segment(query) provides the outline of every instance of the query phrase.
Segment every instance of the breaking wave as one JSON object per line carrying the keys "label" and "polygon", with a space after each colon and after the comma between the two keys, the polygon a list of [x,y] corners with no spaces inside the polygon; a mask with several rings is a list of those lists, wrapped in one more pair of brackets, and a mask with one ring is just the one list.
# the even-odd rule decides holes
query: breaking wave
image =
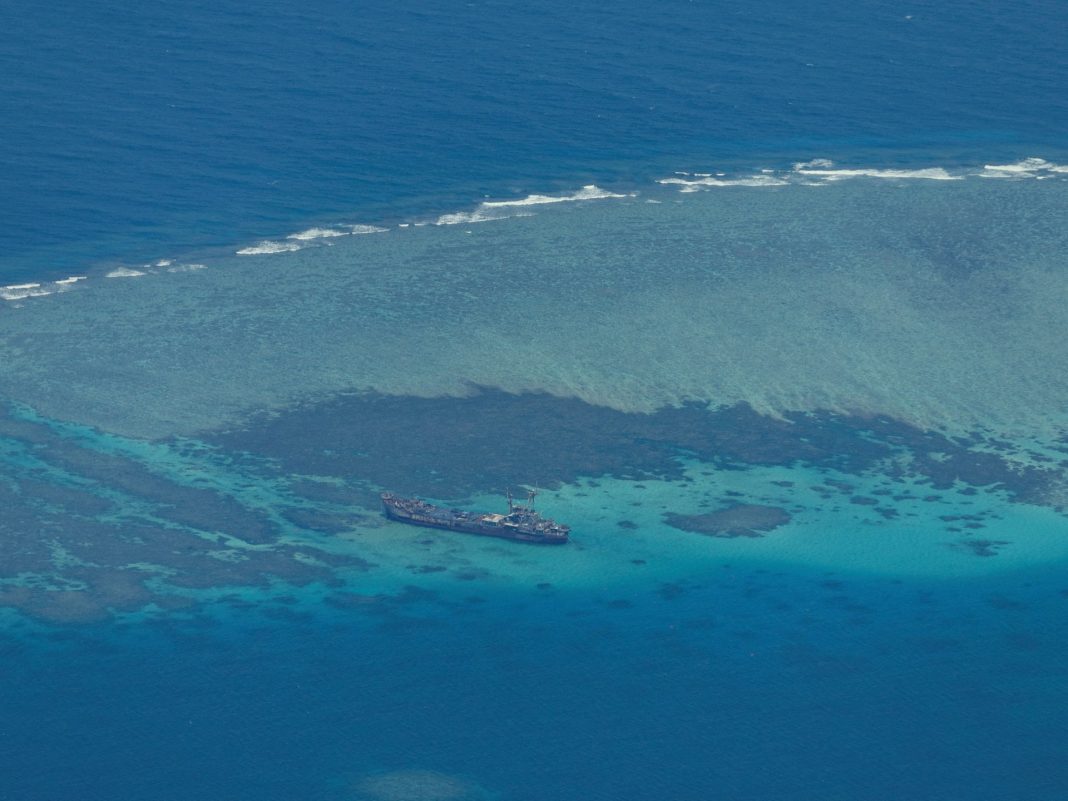
{"label": "breaking wave", "polygon": [[516,215],[500,214],[494,214],[490,213],[485,210],[485,204],[483,204],[473,211],[467,212],[455,212],[441,215],[434,222],[435,225],[449,225],[486,222],[506,219]]}
{"label": "breaking wave", "polygon": [[1033,178],[1038,179],[1049,178],[1056,174],[1068,174],[1068,165],[1058,165],[1037,157],[1031,157],[1012,164],[1000,165],[985,165],[983,171],[977,174],[980,177],[986,178],[1017,179]]}
{"label": "breaking wave", "polygon": [[795,164],[793,172],[798,175],[830,181],[834,181],[861,177],[891,179],[959,180],[963,179],[964,175],[955,175],[940,167],[913,169],[895,169],[875,168],[841,169],[835,168],[834,163],[823,159],[809,162]]}
{"label": "breaking wave", "polygon": [[25,283],[0,286],[0,299],[8,301],[18,301],[30,298],[46,296],[70,290],[74,285],[81,281],[86,280],[86,276],[72,276],[51,282],[37,283]]}
{"label": "breaking wave", "polygon": [[656,182],[662,185],[679,185],[682,192],[692,192],[704,187],[724,187],[737,186],[756,187],[781,186],[790,183],[784,178],[763,174],[740,178],[727,178],[724,173],[710,174],[694,174],[680,173],[677,177],[660,179]]}
{"label": "breaking wave", "polygon": [[387,228],[371,225],[349,225],[342,227],[315,227],[296,233],[287,236],[287,240],[305,241],[374,233],[387,232]]}
{"label": "breaking wave", "polygon": [[278,241],[264,240],[257,244],[236,250],[236,254],[244,256],[273,254],[297,251],[301,249],[302,245],[296,242],[286,241]]}
{"label": "breaking wave", "polygon": [[111,271],[106,274],[105,278],[123,278],[140,277],[146,275],[147,273],[143,271],[125,267],[121,267]]}
{"label": "breaking wave", "polygon": [[950,169],[943,167],[903,168],[841,167],[831,160],[822,158],[796,163],[788,170],[763,169],[752,174],[731,176],[725,173],[699,173],[677,172],[671,177],[658,179],[657,184],[678,186],[681,192],[693,192],[712,187],[772,187],[795,183],[814,185],[860,178],[895,180],[961,181],[972,177],[1010,179],[1043,179],[1068,175],[1068,166],[1056,164],[1033,156],[1014,163],[1002,165],[986,165],[978,172],[973,168]]}
{"label": "breaking wave", "polygon": [[607,191],[591,184],[585,186],[573,193],[565,195],[547,195],[533,194],[522,199],[498,201],[485,201],[480,206],[489,209],[506,207],[540,205],[557,203],[603,199],[617,199],[635,196],[632,194],[624,194]]}
{"label": "breaking wave", "polygon": [[296,251],[315,241],[357,235],[386,232],[387,228],[373,225],[356,224],[352,225],[325,227],[313,227],[286,236],[285,240],[264,240],[254,245],[247,246],[236,251],[237,255],[248,256],[276,254]]}
{"label": "breaking wave", "polygon": [[635,193],[625,194],[612,192],[590,184],[573,193],[562,195],[552,195],[532,194],[520,199],[491,201],[484,201],[471,211],[463,211],[444,214],[434,220],[434,225],[448,225],[478,223],[523,216],[529,216],[529,212],[508,212],[509,209],[560,203],[633,197]]}
{"label": "breaking wave", "polygon": [[290,240],[309,241],[319,239],[345,236],[348,235],[348,231],[326,228],[313,228],[300,232],[291,234],[286,238]]}
{"label": "breaking wave", "polygon": [[[765,168],[746,173],[708,172],[679,172],[656,180],[655,184],[665,188],[676,187],[682,194],[724,188],[775,188],[790,185],[816,186],[856,179],[943,181],[960,181],[975,178],[1008,180],[1045,179],[1068,180],[1068,166],[1037,157],[1031,157],[1010,163],[957,168],[933,167],[905,168],[875,167],[842,167],[826,157],[799,161],[787,168],[775,169]],[[463,225],[531,216],[539,206],[636,197],[639,193],[614,191],[590,183],[574,191],[557,194],[533,193],[521,198],[482,201],[473,208],[440,214],[435,218],[397,222],[396,228]],[[291,253],[310,247],[332,244],[331,239],[386,232],[391,228],[372,224],[335,224],[307,228],[278,239],[266,239],[233,251],[240,257]],[[29,282],[0,286],[0,300],[19,301],[46,296],[67,290],[86,276],[75,276],[51,282]],[[172,259],[160,259],[138,266],[119,266],[105,273],[106,279],[131,278],[160,273],[188,273],[206,269],[204,263],[180,263]],[[647,197],[646,203],[660,203],[653,197]]]}

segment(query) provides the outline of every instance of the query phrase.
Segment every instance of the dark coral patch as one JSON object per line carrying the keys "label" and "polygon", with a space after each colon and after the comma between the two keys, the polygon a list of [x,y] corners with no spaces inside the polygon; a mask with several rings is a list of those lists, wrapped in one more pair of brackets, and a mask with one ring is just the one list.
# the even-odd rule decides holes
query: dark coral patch
{"label": "dark coral patch", "polygon": [[684,515],[670,512],[665,514],[665,522],[672,527],[709,536],[726,538],[745,537],[759,537],[789,522],[792,518],[787,511],[778,507],[749,504],[732,505],[710,513],[694,515]]}
{"label": "dark coral patch", "polygon": [[[796,421],[772,420],[743,405],[714,411],[698,404],[667,408],[651,414],[633,414],[543,394],[515,395],[488,389],[464,398],[423,398],[354,394],[249,420],[242,428],[205,435],[214,444],[279,460],[288,473],[355,477],[402,492],[454,499],[524,483],[554,486],[584,477],[607,475],[636,479],[655,477],[677,480],[684,476],[677,458],[683,451],[719,465],[788,464],[799,459],[849,470],[862,470],[890,453],[888,446],[857,435],[836,419],[799,416]],[[354,490],[350,498],[375,504],[372,489]]]}
{"label": "dark coral patch", "polygon": [[1012,611],[1021,611],[1028,608],[1026,604],[1013,598],[999,594],[994,594],[986,597],[986,602],[991,606],[999,610]]}
{"label": "dark coral patch", "polygon": [[[603,475],[640,480],[650,477],[679,481],[685,477],[678,456],[687,455],[724,469],[755,465],[790,465],[800,462],[855,475],[884,470],[891,479],[919,478],[938,490],[962,484],[980,488],[994,486],[1021,500],[1042,504],[1063,471],[1054,466],[1022,468],[989,449],[990,439],[957,440],[883,416],[851,416],[827,412],[787,413],[782,419],[761,415],[745,404],[715,409],[697,403],[665,408],[649,414],[623,412],[539,393],[515,394],[477,387],[468,397],[423,398],[357,393],[252,418],[238,429],[204,434],[207,441],[233,451],[268,457],[289,473],[338,477],[350,489],[314,488],[365,506],[377,506],[375,487],[439,498],[462,498],[524,484],[553,487]],[[829,479],[824,491],[854,495],[854,483]],[[912,458],[895,462],[887,457],[906,451]]]}
{"label": "dark coral patch", "polygon": [[[598,486],[590,477],[686,480],[685,458],[703,461],[705,474],[757,465],[810,465],[844,477],[876,474],[929,487],[925,501],[940,502],[944,492],[997,490],[1018,501],[1045,503],[1066,469],[1063,463],[1021,468],[1006,456],[1012,446],[978,435],[966,440],[924,431],[891,418],[852,416],[816,411],[771,418],[743,405],[715,410],[695,403],[634,415],[546,394],[513,394],[477,388],[468,398],[423,398],[351,394],[251,418],[235,430],[205,433],[201,439],[232,466],[231,474],[253,483],[262,478],[286,487],[291,500],[266,510],[203,483],[170,479],[136,459],[96,449],[47,425],[0,412],[0,436],[30,452],[58,475],[16,469],[15,480],[0,483],[0,579],[29,574],[60,576],[59,589],[8,592],[0,600],[42,617],[90,619],[107,611],[183,603],[142,587],[125,593],[107,588],[105,579],[133,564],[155,566],[173,587],[266,586],[278,579],[295,584],[331,580],[338,563],[310,543],[298,549],[282,545],[282,536],[297,528],[326,534],[344,531],[358,522],[348,508],[377,509],[379,488],[443,499],[464,499],[524,484],[554,487],[569,482]],[[760,536],[790,520],[788,512],[777,507],[748,505],[735,493],[720,508],[700,515],[666,514],[668,524],[715,537]],[[873,503],[885,490],[858,497],[859,481],[829,480],[816,491],[828,499],[850,498],[889,520],[896,511]],[[986,522],[963,516],[952,522],[963,547],[983,557],[998,551],[1003,541],[963,539],[964,532]],[[86,580],[75,578],[70,564],[92,565]],[[181,455],[189,444],[173,441],[159,444]],[[485,576],[459,571],[454,578],[469,582]],[[633,521],[619,520],[619,528],[629,530]],[[368,567],[352,559],[347,567]]]}
{"label": "dark coral patch", "polygon": [[1012,543],[1010,541],[982,539],[963,539],[949,544],[955,549],[967,551],[977,556],[984,557],[989,557],[996,556],[1002,548]]}
{"label": "dark coral patch", "polygon": [[12,481],[0,481],[0,577],[9,581],[0,592],[0,606],[15,607],[30,616],[53,623],[85,623],[148,607],[169,611],[188,608],[197,602],[181,594],[182,590],[222,587],[269,587],[279,579],[294,585],[334,581],[336,568],[367,569],[371,566],[362,560],[319,550],[311,542],[299,548],[277,541],[282,532],[267,514],[212,489],[185,485],[153,472],[147,465],[115,453],[101,453],[79,438],[69,438],[47,425],[8,417],[0,408],[0,433],[12,449],[25,448],[42,467],[32,470],[14,469]]}
{"label": "dark coral patch", "polygon": [[70,572],[68,580],[81,586],[55,587],[9,585],[0,589],[0,605],[16,607],[36,618],[53,623],[88,623],[105,619],[115,610],[128,610],[140,608],[158,598],[143,583],[148,576],[138,571],[122,569],[79,568]]}
{"label": "dark coral patch", "polygon": [[476,581],[485,579],[490,577],[490,572],[480,569],[457,570],[453,575],[454,578],[461,581]]}
{"label": "dark coral patch", "polygon": [[382,595],[370,595],[354,593],[338,593],[328,596],[324,599],[325,603],[335,608],[342,609],[364,608],[374,606],[385,603],[386,597]]}
{"label": "dark coral patch", "polygon": [[686,592],[686,588],[682,584],[672,582],[662,583],[656,593],[662,598],[666,600],[673,600],[681,596]]}
{"label": "dark coral patch", "polygon": [[327,512],[313,509],[299,508],[282,508],[278,512],[286,521],[301,529],[317,531],[325,533],[336,534],[352,530],[357,525],[366,520],[366,516],[351,513]]}

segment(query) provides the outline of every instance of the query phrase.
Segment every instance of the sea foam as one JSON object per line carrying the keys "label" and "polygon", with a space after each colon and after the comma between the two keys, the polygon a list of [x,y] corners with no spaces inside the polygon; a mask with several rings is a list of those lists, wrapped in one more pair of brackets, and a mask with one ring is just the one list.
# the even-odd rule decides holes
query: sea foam
{"label": "sea foam", "polygon": [[327,228],[315,227],[300,232],[288,235],[287,240],[309,241],[319,239],[345,236],[349,235],[349,231]]}
{"label": "sea foam", "polygon": [[511,212],[507,210],[532,206],[606,199],[620,199],[635,196],[635,193],[625,194],[608,191],[594,185],[587,185],[578,190],[569,194],[555,195],[531,194],[524,198],[508,200],[489,200],[481,202],[474,210],[443,214],[434,220],[434,225],[448,225],[478,223],[505,219],[513,217],[529,216],[529,212]]}
{"label": "sea foam", "polygon": [[540,205],[557,203],[603,199],[617,199],[635,196],[632,194],[624,194],[607,191],[593,184],[584,186],[578,191],[564,195],[549,195],[533,194],[521,199],[497,201],[484,201],[481,206],[489,209],[506,207]]}
{"label": "sea foam", "polygon": [[88,278],[80,275],[57,280],[53,282],[12,284],[0,287],[0,299],[11,301],[20,301],[28,298],[41,297],[68,291],[76,284]]}
{"label": "sea foam", "polygon": [[264,240],[256,245],[247,247],[237,251],[237,255],[259,255],[289,252],[301,249],[307,243],[350,236],[386,232],[388,228],[374,225],[358,224],[348,224],[350,225],[325,227],[317,226],[287,235],[285,241],[273,240]]}
{"label": "sea foam", "polygon": [[44,296],[52,294],[52,290],[46,289],[39,283],[30,283],[26,284],[17,284],[0,287],[0,298],[10,301],[21,300],[26,298]]}
{"label": "sea foam", "polygon": [[294,241],[278,241],[264,240],[257,244],[236,250],[236,254],[241,256],[273,254],[297,251],[301,249],[302,245]]}
{"label": "sea foam", "polygon": [[286,236],[288,240],[307,241],[357,235],[385,232],[389,229],[379,226],[358,224],[332,228],[315,227]]}
{"label": "sea foam", "polygon": [[887,179],[961,180],[964,176],[953,174],[941,167],[935,167],[914,169],[868,168],[838,169],[834,167],[834,162],[823,159],[795,164],[793,170],[796,174],[828,181],[835,181],[861,177]]}
{"label": "sea foam", "polygon": [[1068,165],[1058,165],[1041,158],[1031,157],[1014,163],[1001,165],[985,165],[982,171],[976,174],[982,178],[1009,179],[1022,179],[1033,178],[1038,179],[1050,177],[1054,174],[1068,174]]}
{"label": "sea foam", "polygon": [[934,167],[911,169],[883,168],[838,168],[832,160],[822,158],[795,163],[790,171],[784,171],[764,168],[755,173],[730,176],[725,173],[700,173],[678,172],[672,177],[658,179],[656,183],[667,186],[678,186],[682,193],[692,193],[706,188],[727,187],[778,187],[798,183],[810,185],[817,185],[857,178],[891,179],[906,180],[910,179],[952,181],[964,179],[964,174],[955,174],[942,167]]}
{"label": "sea foam", "polygon": [[695,174],[691,177],[677,177],[660,179],[656,182],[662,185],[679,185],[682,192],[691,192],[703,187],[765,187],[782,186],[790,183],[783,178],[765,174],[756,175],[738,178],[728,178],[722,175]]}
{"label": "sea foam", "polygon": [[[444,214],[438,217],[434,222],[435,225],[451,225],[486,222],[507,219],[514,215],[490,213],[484,208],[485,204],[483,204],[471,212],[456,212]],[[420,222],[415,224],[419,226]]]}

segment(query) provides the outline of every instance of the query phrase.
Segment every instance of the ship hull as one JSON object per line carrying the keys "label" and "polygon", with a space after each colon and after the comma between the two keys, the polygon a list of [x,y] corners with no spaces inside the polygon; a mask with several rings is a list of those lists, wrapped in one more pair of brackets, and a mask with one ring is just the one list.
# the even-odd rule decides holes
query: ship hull
{"label": "ship hull", "polygon": [[385,514],[388,519],[411,525],[448,531],[453,531],[539,545],[559,545],[568,543],[568,534],[552,536],[524,531],[513,526],[508,526],[486,521],[483,515],[462,513],[434,508],[437,514],[431,515],[412,513],[404,509],[398,509],[385,500],[384,505]]}

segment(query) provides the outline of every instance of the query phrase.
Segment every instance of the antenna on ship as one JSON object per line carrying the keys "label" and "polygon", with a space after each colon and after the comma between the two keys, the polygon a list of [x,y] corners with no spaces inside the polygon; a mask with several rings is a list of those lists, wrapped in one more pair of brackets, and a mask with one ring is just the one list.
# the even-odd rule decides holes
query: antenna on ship
{"label": "antenna on ship", "polygon": [[537,488],[528,490],[527,497],[527,503],[529,508],[533,509],[534,500],[538,493]]}
{"label": "antenna on ship", "polygon": [[508,500],[509,513],[513,513],[513,496],[510,487],[506,492],[507,502]]}

